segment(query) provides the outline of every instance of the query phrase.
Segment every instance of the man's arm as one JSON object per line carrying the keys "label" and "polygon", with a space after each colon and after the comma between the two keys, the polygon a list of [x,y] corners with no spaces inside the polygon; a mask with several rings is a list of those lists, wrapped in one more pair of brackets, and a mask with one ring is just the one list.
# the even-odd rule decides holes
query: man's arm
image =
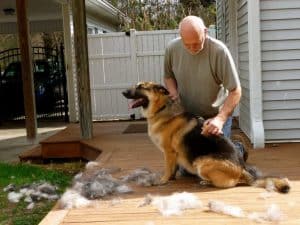
{"label": "man's arm", "polygon": [[166,87],[170,94],[168,95],[174,100],[176,100],[177,99],[179,95],[178,94],[177,86],[177,82],[174,78],[170,77],[164,77],[164,82],[166,86]]}
{"label": "man's arm", "polygon": [[239,85],[238,87],[230,91],[228,96],[225,101],[219,112],[216,116],[212,118],[207,120],[204,124],[203,130],[202,133],[204,135],[211,135],[209,134],[215,135],[219,135],[222,133],[222,129],[224,124],[228,118],[230,116],[231,116],[234,109],[239,102],[241,97],[241,88]]}

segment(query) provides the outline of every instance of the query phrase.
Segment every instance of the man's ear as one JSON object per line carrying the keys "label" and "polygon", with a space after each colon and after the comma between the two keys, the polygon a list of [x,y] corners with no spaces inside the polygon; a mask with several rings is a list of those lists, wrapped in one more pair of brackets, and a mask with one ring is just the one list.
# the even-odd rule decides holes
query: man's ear
{"label": "man's ear", "polygon": [[208,36],[208,28],[204,28],[205,37],[207,34]]}

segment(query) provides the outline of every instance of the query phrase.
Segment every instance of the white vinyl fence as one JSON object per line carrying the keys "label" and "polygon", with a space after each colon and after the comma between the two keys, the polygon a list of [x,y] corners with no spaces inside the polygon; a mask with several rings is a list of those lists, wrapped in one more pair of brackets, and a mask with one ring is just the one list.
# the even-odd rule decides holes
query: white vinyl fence
{"label": "white vinyl fence", "polygon": [[152,81],[163,84],[163,67],[164,51],[168,42],[178,36],[178,30],[148,31],[140,32],[133,30],[127,33],[122,32],[93,35],[88,35],[88,42],[89,62],[92,102],[92,112],[94,120],[129,119],[131,114],[135,114],[136,119],[140,117],[139,110],[132,110],[128,109],[128,100],[122,95],[122,91],[140,81]]}

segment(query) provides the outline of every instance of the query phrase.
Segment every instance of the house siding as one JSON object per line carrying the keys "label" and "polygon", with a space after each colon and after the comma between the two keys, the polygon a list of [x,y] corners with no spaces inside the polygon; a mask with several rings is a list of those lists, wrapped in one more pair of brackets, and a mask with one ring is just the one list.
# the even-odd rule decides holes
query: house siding
{"label": "house siding", "polygon": [[217,21],[216,19],[217,27],[217,39],[221,40],[224,43],[229,47],[230,36],[229,27],[229,2],[226,0],[218,0],[216,4],[217,12]]}
{"label": "house siding", "polygon": [[265,136],[266,142],[279,141],[300,140],[300,1],[296,0],[260,0],[260,7],[261,44],[262,66],[263,107],[263,116],[265,131]]}
{"label": "house siding", "polygon": [[241,100],[239,106],[239,119],[240,127],[246,135],[252,139],[251,129],[250,112],[250,102],[249,79],[249,62],[248,27],[248,7],[247,0],[237,0],[237,20],[238,52],[238,67],[239,75],[241,83],[242,91],[242,95]]}

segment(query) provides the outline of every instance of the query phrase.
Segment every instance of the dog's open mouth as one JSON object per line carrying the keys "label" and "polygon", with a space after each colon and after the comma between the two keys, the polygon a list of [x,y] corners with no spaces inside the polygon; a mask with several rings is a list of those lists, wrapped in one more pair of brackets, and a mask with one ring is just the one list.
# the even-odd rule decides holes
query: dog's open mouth
{"label": "dog's open mouth", "polygon": [[133,109],[134,108],[142,106],[147,106],[148,102],[149,101],[145,98],[137,98],[139,99],[135,99],[129,102],[129,108]]}

